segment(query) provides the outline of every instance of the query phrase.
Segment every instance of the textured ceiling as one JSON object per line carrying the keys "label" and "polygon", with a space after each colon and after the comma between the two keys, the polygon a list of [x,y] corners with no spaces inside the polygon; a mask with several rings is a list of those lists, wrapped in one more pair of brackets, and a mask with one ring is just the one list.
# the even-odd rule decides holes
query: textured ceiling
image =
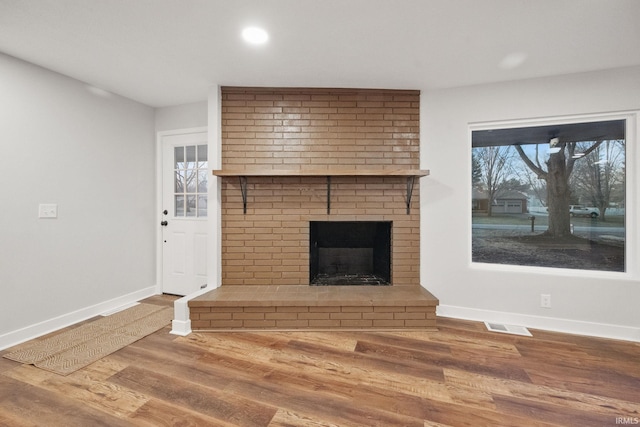
{"label": "textured ceiling", "polygon": [[[0,0],[0,51],[152,106],[167,106],[205,100],[211,85],[417,89],[433,89],[640,65],[640,0],[250,0]],[[263,26],[270,34],[270,41],[262,47],[246,46],[240,38],[242,27],[250,24]]]}

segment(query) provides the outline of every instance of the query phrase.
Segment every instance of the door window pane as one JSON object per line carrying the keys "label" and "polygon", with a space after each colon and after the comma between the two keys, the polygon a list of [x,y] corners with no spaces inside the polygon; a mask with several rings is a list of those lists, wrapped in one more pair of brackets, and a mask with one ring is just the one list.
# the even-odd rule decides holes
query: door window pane
{"label": "door window pane", "polygon": [[185,188],[185,180],[184,171],[179,170],[175,170],[175,181],[174,192],[177,193],[183,193]]}
{"label": "door window pane", "polygon": [[184,215],[184,196],[182,195],[175,195],[174,201],[175,211],[175,216],[178,217],[183,217]]}
{"label": "door window pane", "polygon": [[186,146],[186,167],[188,168],[192,168],[196,166],[195,164],[196,158],[196,146]]}
{"label": "door window pane", "polygon": [[196,200],[197,200],[195,195],[187,195],[187,201],[186,216],[189,217],[195,217],[197,214],[196,204]]}
{"label": "door window pane", "polygon": [[176,217],[207,217],[207,212],[208,162],[207,145],[189,145],[189,146],[174,147],[174,213]]}
{"label": "door window pane", "polygon": [[208,175],[206,170],[198,170],[198,193],[206,193],[207,191],[207,179]]}
{"label": "door window pane", "polygon": [[197,189],[196,187],[197,183],[197,177],[198,175],[197,170],[193,169],[190,169],[186,170],[186,192],[189,193],[196,193]]}
{"label": "door window pane", "polygon": [[198,195],[198,202],[197,200],[198,206],[198,217],[206,217],[207,215],[207,195]]}
{"label": "door window pane", "polygon": [[177,169],[184,169],[184,148],[185,147],[182,146],[178,147],[174,147],[174,168]]}
{"label": "door window pane", "polygon": [[197,154],[198,168],[205,168],[208,166],[208,162],[207,145],[199,145],[197,149]]}

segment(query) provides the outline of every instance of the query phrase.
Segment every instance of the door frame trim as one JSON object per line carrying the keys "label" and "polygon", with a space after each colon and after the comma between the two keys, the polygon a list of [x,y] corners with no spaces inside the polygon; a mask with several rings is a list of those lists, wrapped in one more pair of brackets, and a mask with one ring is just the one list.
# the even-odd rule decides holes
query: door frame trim
{"label": "door frame trim", "polygon": [[[163,190],[162,186],[163,172],[163,138],[168,136],[192,134],[195,133],[208,133],[208,127],[196,127],[162,131],[156,132],[156,214],[155,218],[156,236],[156,290],[157,294],[163,294],[163,253],[162,230],[159,225],[162,220],[163,198]],[[209,215],[206,222],[210,222]],[[211,227],[207,227],[209,231]]]}

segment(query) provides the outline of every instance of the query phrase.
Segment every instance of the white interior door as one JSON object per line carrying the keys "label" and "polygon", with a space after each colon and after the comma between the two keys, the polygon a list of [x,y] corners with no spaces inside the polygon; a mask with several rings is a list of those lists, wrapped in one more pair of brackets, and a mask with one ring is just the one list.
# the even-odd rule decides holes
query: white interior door
{"label": "white interior door", "polygon": [[209,165],[207,150],[207,132],[190,133],[162,136],[162,212],[160,225],[162,229],[162,285],[164,293],[186,295],[198,290],[207,283],[207,251],[209,235],[208,230],[208,207]]}

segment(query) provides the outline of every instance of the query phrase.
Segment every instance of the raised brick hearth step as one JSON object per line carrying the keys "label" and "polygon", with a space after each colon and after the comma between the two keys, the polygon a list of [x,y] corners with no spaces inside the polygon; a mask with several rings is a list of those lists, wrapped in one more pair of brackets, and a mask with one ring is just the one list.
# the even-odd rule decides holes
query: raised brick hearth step
{"label": "raised brick hearth step", "polygon": [[434,329],[436,325],[436,316],[435,311],[438,304],[437,298],[420,286],[300,286],[296,285],[280,286],[257,286],[222,286],[189,301],[191,325],[193,331],[250,329],[250,330],[339,329]]}

